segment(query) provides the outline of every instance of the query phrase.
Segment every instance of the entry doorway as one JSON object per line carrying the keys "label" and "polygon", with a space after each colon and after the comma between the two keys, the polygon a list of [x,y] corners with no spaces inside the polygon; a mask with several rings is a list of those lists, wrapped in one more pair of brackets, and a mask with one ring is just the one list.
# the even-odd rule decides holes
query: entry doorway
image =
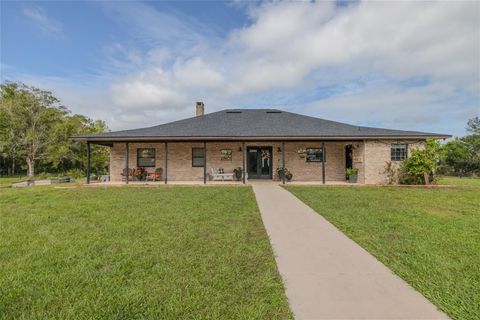
{"label": "entry doorway", "polygon": [[[345,169],[348,169],[353,167],[353,149],[352,145],[348,145],[346,146],[345,147]],[[348,179],[347,175],[346,178],[347,179]]]}
{"label": "entry doorway", "polygon": [[249,179],[272,179],[272,165],[273,161],[272,156],[272,147],[247,147],[247,170]]}

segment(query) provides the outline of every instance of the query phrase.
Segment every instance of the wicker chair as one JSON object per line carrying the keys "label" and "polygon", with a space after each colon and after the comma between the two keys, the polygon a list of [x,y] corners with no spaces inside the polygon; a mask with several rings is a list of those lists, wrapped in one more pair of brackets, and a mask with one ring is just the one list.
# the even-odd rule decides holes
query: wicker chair
{"label": "wicker chair", "polygon": [[[134,176],[135,170],[136,169],[130,168],[128,170],[128,177],[129,181],[133,181],[134,180]],[[122,181],[125,181],[126,177],[125,179],[126,174],[126,170],[125,167],[122,171],[121,175],[122,177]]]}
{"label": "wicker chair", "polygon": [[150,180],[153,181],[160,181],[162,180],[163,168],[156,168],[154,172],[149,172],[146,178],[148,182]]}

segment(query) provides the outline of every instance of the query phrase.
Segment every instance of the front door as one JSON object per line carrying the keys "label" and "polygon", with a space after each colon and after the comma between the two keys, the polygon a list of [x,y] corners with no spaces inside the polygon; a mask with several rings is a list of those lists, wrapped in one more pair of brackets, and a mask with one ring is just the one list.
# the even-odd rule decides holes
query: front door
{"label": "front door", "polygon": [[247,147],[247,170],[249,179],[272,179],[272,147]]}
{"label": "front door", "polygon": [[[345,168],[348,169],[353,167],[353,149],[352,145],[348,145],[346,146],[345,147]],[[348,178],[346,175],[346,179],[348,180]]]}

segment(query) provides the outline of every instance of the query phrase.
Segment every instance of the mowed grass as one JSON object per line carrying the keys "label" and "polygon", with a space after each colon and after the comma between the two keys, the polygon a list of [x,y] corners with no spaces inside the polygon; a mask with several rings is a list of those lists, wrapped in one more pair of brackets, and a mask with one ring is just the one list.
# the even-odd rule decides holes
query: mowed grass
{"label": "mowed grass", "polygon": [[462,177],[463,178],[457,177],[444,176],[439,179],[438,184],[443,185],[461,186],[474,187],[480,188],[480,178]]}
{"label": "mowed grass", "polygon": [[[375,256],[388,267],[420,292],[451,317],[455,319],[480,319],[480,180],[468,180],[468,186],[434,189],[391,187],[342,187],[288,186],[287,189],[335,225],[352,239]],[[457,180],[447,178],[451,185]]]}
{"label": "mowed grass", "polygon": [[5,187],[10,187],[12,183],[20,182],[23,181],[28,180],[28,178],[23,176],[8,176],[6,177],[0,177],[0,188]]}
{"label": "mowed grass", "polygon": [[282,282],[277,270],[269,241],[263,226],[251,187],[76,187],[72,189],[61,189],[50,186],[0,190],[0,319],[264,319],[287,319],[291,317]]}

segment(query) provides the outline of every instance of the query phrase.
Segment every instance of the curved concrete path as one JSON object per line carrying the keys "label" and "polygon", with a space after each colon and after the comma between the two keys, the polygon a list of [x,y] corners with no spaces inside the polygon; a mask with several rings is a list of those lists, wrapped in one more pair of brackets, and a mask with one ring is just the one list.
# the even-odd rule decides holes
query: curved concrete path
{"label": "curved concrete path", "polygon": [[253,187],[264,224],[271,241],[279,271],[285,283],[288,300],[296,319],[449,319],[442,313],[424,297],[353,241],[346,236],[321,216],[290,193],[276,184],[257,183]]}

